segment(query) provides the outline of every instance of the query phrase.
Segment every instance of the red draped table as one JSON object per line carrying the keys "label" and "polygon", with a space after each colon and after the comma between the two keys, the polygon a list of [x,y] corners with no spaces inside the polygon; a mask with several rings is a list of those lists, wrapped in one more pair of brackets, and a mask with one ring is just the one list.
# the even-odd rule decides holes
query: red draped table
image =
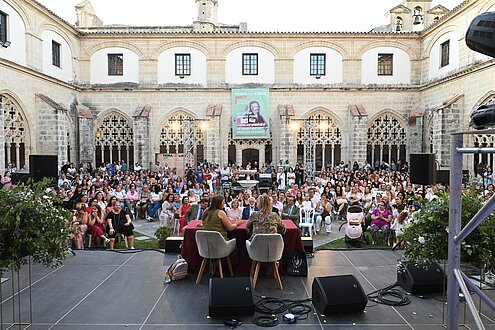
{"label": "red draped table", "polygon": [[[188,262],[189,268],[192,272],[197,272],[200,267],[202,259],[199,255],[195,238],[195,234],[197,230],[203,229],[200,220],[192,220],[184,229],[184,239],[181,251],[181,256]],[[228,233],[229,239],[236,238],[236,246],[237,264],[233,259],[235,270],[238,272],[250,273],[251,260],[247,252],[245,242],[248,238],[246,226],[248,221],[243,221],[245,222],[233,231]],[[304,247],[301,239],[300,230],[293,222],[292,220],[282,220],[286,228],[286,233],[282,235],[284,242],[284,254],[290,252],[304,252]]]}

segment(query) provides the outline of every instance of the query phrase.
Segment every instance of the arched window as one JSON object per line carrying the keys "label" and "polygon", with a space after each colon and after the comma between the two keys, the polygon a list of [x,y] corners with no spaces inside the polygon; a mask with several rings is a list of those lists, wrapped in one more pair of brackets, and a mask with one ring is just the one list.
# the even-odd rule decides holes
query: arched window
{"label": "arched window", "polygon": [[186,153],[185,146],[185,140],[189,136],[185,136],[186,126],[186,121],[192,121],[195,126],[194,130],[196,133],[195,139],[191,140],[195,143],[196,162],[200,162],[204,161],[204,150],[205,140],[204,133],[196,120],[187,114],[179,113],[170,117],[161,129],[160,138],[160,153],[167,154],[182,154]]}
{"label": "arched window", "polygon": [[27,153],[29,149],[27,145],[28,141],[27,123],[20,107],[11,99],[8,96],[0,95],[0,103],[2,103],[4,116],[5,156],[5,167],[7,168],[9,163],[13,163],[17,169],[22,169],[27,163]]}
{"label": "arched window", "polygon": [[125,117],[118,113],[113,112],[107,115],[100,121],[95,134],[95,156],[96,164],[98,165],[102,163],[125,161],[129,164],[134,164],[134,159],[133,130],[132,123],[128,121]]}
{"label": "arched window", "polygon": [[315,161],[315,169],[318,171],[327,166],[333,166],[341,160],[341,146],[342,140],[340,130],[337,126],[335,120],[326,114],[322,113],[318,113],[313,115],[303,121],[308,121],[314,128],[314,136],[309,136],[310,132],[305,129],[305,125],[300,125],[297,135],[297,162],[304,162],[305,144],[309,139],[314,140],[315,146],[315,153],[314,157]]}
{"label": "arched window", "polygon": [[380,164],[385,161],[390,164],[393,161],[405,160],[406,156],[406,134],[405,129],[397,118],[390,114],[384,114],[375,119],[372,124],[368,128],[368,134],[367,159],[373,166],[378,161]]}
{"label": "arched window", "polygon": [[399,16],[397,16],[396,20],[395,31],[398,32],[402,31],[403,29],[403,19]]}

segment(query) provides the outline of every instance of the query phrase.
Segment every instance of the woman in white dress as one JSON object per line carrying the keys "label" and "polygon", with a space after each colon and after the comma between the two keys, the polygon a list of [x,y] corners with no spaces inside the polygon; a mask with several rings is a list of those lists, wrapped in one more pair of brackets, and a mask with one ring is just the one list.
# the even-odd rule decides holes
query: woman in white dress
{"label": "woman in white dress", "polygon": [[287,186],[290,187],[294,184],[295,184],[295,173],[292,167],[290,167],[288,168],[287,177]]}
{"label": "woman in white dress", "polygon": [[286,175],[283,168],[280,168],[277,174],[276,183],[277,181],[277,189],[280,190],[285,190],[286,188]]}

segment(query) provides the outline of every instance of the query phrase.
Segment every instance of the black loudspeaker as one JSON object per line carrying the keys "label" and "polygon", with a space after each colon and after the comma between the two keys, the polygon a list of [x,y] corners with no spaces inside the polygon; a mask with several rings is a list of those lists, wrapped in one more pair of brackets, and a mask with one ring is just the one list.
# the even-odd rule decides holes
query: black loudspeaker
{"label": "black loudspeaker", "polygon": [[165,241],[165,251],[171,253],[179,252],[181,248],[183,241],[184,237],[167,237]]}
{"label": "black loudspeaker", "polygon": [[303,243],[304,249],[307,254],[310,254],[314,252],[313,238],[312,237],[304,236],[300,238],[301,239]]}
{"label": "black loudspeaker", "polygon": [[364,311],[368,300],[360,284],[354,275],[338,275],[340,276],[318,277],[315,278],[312,285],[312,300],[315,307],[321,314],[328,315],[340,313],[356,312],[360,312]]}
{"label": "black loudspeaker", "polygon": [[224,316],[233,316],[254,315],[255,308],[253,300],[253,288],[251,278],[247,277],[236,277],[232,278],[211,278],[209,284],[209,317]]}
{"label": "black loudspeaker", "polygon": [[473,50],[492,57],[495,57],[495,45],[494,41],[495,27],[495,12],[486,12],[476,17],[471,23],[466,34],[465,40],[469,48]]}
{"label": "black loudspeaker", "polygon": [[56,182],[58,178],[58,157],[55,155],[29,155],[29,161],[30,177],[35,181],[39,181],[44,178],[48,178]]}
{"label": "black loudspeaker", "polygon": [[429,153],[423,153],[419,154],[410,154],[410,179],[411,183],[417,184],[428,185],[432,185],[436,183],[436,175],[435,158],[435,154]]}
{"label": "black loudspeaker", "polygon": [[437,263],[433,263],[428,269],[413,264],[408,262],[402,262],[397,269],[397,284],[407,292],[414,294],[419,294],[444,293],[444,286],[447,282],[445,279],[445,273]]}

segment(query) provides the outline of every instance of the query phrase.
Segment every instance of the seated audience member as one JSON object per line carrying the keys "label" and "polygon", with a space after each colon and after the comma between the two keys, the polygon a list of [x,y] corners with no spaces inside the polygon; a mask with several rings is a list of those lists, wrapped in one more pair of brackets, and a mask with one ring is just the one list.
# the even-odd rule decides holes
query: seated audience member
{"label": "seated audience member", "polygon": [[236,199],[233,199],[231,203],[231,207],[227,210],[227,215],[229,219],[234,221],[243,219],[242,218],[242,212],[240,208],[239,207],[239,201],[236,197]]}
{"label": "seated audience member", "polygon": [[402,240],[402,236],[404,232],[404,230],[408,225],[408,212],[403,210],[393,222],[391,226],[391,230],[394,230],[395,234],[395,240],[394,244],[400,248],[404,248],[404,241]]}
{"label": "seated audience member", "polygon": [[282,219],[289,219],[293,221],[298,227],[299,223],[300,211],[299,209],[300,208],[295,205],[295,197],[291,195],[290,194],[287,198],[287,205],[284,206],[282,212]]}
{"label": "seated audience member", "polygon": [[199,203],[200,204],[194,204],[189,208],[185,214],[185,217],[188,224],[191,220],[202,220],[204,212],[207,208],[209,203],[208,199],[201,199]]}
{"label": "seated audience member", "polygon": [[375,245],[377,244],[378,236],[378,232],[380,229],[383,230],[384,236],[384,244],[388,246],[388,241],[390,228],[390,224],[392,220],[392,214],[390,210],[386,209],[386,205],[384,201],[379,202],[379,207],[372,212],[371,217],[372,221],[370,229],[372,236],[373,240],[372,244]]}
{"label": "seated audience member", "polygon": [[160,224],[162,226],[166,226],[170,228],[174,228],[175,224],[175,213],[176,209],[174,203],[174,195],[173,193],[169,193],[165,199],[162,205],[162,209],[160,215],[159,214]]}
{"label": "seated audience member", "polygon": [[238,220],[234,223],[231,223],[226,214],[224,210],[225,206],[225,201],[223,196],[220,195],[213,197],[209,208],[205,212],[203,216],[203,228],[206,230],[216,231],[220,232],[225,239],[227,239],[227,231],[231,231],[235,229],[244,222],[242,220]]}
{"label": "seated audience member", "polygon": [[87,225],[88,221],[88,215],[86,209],[82,203],[77,203],[75,206],[75,211],[71,225],[76,231],[73,237],[75,249],[84,249],[84,237],[88,227]]}
{"label": "seated audience member", "polygon": [[104,226],[104,219],[102,218],[102,214],[101,210],[96,203],[88,208],[89,213],[88,222],[88,227],[87,231],[97,243],[96,245],[101,245],[102,242],[105,242],[107,245],[110,241],[110,239],[106,238],[104,234],[105,227]]}
{"label": "seated audience member", "polygon": [[136,204],[137,217],[141,219],[145,219],[145,214],[147,209],[147,205],[150,200],[151,196],[151,193],[149,189],[149,185],[144,183],[143,188],[143,189],[140,194],[140,200]]}
{"label": "seated audience member", "polygon": [[113,249],[117,235],[121,234],[127,237],[128,244],[130,249],[134,249],[134,242],[133,227],[131,218],[129,214],[122,210],[121,203],[116,202],[114,205],[112,211],[108,213],[106,220],[107,224],[106,229],[107,235],[110,239],[109,246],[110,249]]}
{"label": "seated audience member", "polygon": [[182,233],[182,229],[187,225],[187,221],[185,217],[186,212],[188,211],[191,206],[188,196],[184,196],[182,199],[182,204],[179,210],[179,222],[180,224],[179,229],[179,233]]}
{"label": "seated audience member", "polygon": [[272,211],[277,213],[280,216],[282,213],[283,208],[283,204],[278,201],[278,197],[277,194],[273,194],[271,197],[272,203]]}
{"label": "seated audience member", "polygon": [[248,220],[253,213],[259,210],[256,204],[256,200],[254,197],[250,197],[249,200],[249,205],[245,207],[244,208],[242,214],[242,219],[244,220]]}
{"label": "seated audience member", "polygon": [[247,231],[250,241],[257,234],[272,234],[277,233],[284,234],[286,229],[284,224],[282,222],[280,216],[276,213],[272,211],[272,202],[270,198],[264,193],[258,200],[260,211],[252,214],[247,224]]}
{"label": "seated audience member", "polygon": [[161,192],[158,187],[155,186],[153,190],[150,195],[150,198],[148,199],[147,210],[147,219],[149,222],[153,222],[157,212],[160,208],[162,204],[162,196]]}
{"label": "seated audience member", "polygon": [[137,192],[135,184],[131,184],[130,187],[130,188],[125,197],[125,203],[127,208],[132,212],[134,212],[135,207],[137,203],[138,201],[139,203],[140,197],[138,191]]}

